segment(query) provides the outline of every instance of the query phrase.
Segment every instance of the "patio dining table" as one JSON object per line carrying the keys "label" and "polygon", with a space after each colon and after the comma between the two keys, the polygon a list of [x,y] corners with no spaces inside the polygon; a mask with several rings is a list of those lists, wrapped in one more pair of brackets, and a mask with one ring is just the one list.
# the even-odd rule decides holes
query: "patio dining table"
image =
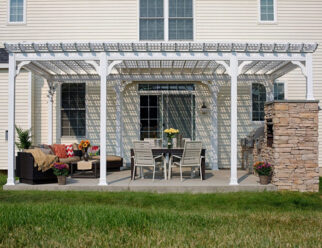
{"label": "patio dining table", "polygon": [[[152,148],[152,151],[154,158],[155,156],[164,155],[167,161],[167,163],[169,163],[169,159],[171,155],[182,156],[184,149],[185,148]],[[205,157],[206,149],[202,149],[201,155],[202,157],[201,163],[202,175],[202,180],[205,180]],[[135,154],[134,153],[134,148],[130,149],[131,155],[131,178],[133,178],[134,168],[134,158]],[[165,179],[167,179],[166,176],[166,172],[165,175]],[[136,176],[136,172],[135,170],[135,174]]]}

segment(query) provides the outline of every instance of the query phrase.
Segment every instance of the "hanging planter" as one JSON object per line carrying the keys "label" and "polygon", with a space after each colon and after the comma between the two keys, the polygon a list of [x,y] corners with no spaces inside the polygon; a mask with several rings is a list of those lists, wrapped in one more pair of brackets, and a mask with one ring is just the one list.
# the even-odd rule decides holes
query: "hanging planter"
{"label": "hanging planter", "polygon": [[203,101],[203,104],[202,105],[199,109],[202,114],[207,114],[211,111],[210,110],[206,105]]}

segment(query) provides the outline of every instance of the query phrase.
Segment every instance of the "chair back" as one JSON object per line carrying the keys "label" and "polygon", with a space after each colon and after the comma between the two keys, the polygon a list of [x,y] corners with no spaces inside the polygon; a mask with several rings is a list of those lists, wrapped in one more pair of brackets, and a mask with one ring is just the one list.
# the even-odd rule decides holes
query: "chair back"
{"label": "chair back", "polygon": [[201,141],[186,141],[185,143],[182,159],[181,165],[182,163],[183,167],[184,165],[188,166],[191,165],[200,165],[201,161],[202,143]]}
{"label": "chair back", "polygon": [[135,164],[145,166],[150,166],[154,164],[154,161],[151,146],[149,141],[135,141],[133,142],[134,148],[134,158]]}

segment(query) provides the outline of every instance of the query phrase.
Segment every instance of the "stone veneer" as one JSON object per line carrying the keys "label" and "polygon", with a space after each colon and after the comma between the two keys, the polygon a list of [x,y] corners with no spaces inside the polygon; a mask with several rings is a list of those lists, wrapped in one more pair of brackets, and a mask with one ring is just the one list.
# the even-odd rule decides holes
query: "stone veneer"
{"label": "stone veneer", "polygon": [[[254,158],[254,162],[258,161],[259,157],[264,161],[271,163],[274,167],[274,173],[272,179],[272,184],[276,185],[279,190],[305,191],[318,192],[319,188],[318,146],[318,101],[275,101],[266,103],[265,108],[265,138],[260,143],[259,149],[254,148],[253,152]],[[273,143],[272,147],[267,147],[267,120],[272,120],[273,128]]]}

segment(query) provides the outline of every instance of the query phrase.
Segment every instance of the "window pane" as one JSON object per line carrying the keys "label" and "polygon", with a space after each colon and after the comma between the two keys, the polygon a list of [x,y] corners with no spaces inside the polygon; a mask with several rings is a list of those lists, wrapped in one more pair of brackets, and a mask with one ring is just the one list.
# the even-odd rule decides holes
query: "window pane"
{"label": "window pane", "polygon": [[284,83],[274,83],[274,100],[283,100],[285,99],[284,88]]}
{"label": "window pane", "polygon": [[62,136],[84,136],[86,132],[86,122],[85,99],[85,84],[63,84],[61,88],[61,116]]}
{"label": "window pane", "polygon": [[193,20],[191,19],[170,19],[169,22],[169,40],[192,40],[193,38]]}
{"label": "window pane", "polygon": [[140,22],[140,40],[163,40],[164,38],[164,20],[162,19],[141,19]]}
{"label": "window pane", "polygon": [[10,22],[23,22],[24,6],[24,0],[10,0]]}
{"label": "window pane", "polygon": [[260,11],[261,21],[274,21],[274,0],[261,0],[260,5]]}
{"label": "window pane", "polygon": [[261,84],[253,84],[252,87],[252,120],[255,121],[263,121],[264,119],[264,107],[266,100],[266,91],[265,86],[264,86]]}

